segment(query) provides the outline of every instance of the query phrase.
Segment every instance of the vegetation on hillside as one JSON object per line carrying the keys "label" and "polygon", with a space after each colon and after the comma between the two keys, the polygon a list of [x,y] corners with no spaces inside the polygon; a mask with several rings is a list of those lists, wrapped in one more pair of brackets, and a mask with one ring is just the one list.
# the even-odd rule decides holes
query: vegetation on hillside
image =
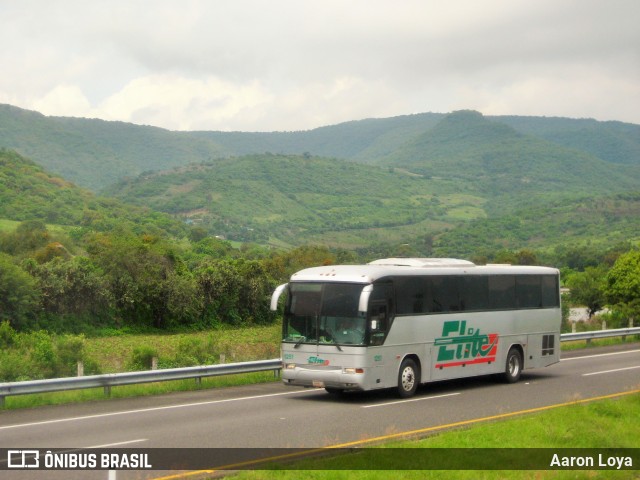
{"label": "vegetation on hillside", "polygon": [[[239,132],[172,132],[159,128],[93,119],[50,117],[7,105],[0,105],[0,146],[13,149],[30,158],[49,171],[75,183],[96,191],[127,176],[134,177],[148,170],[163,170],[226,156],[271,153],[300,155],[307,152],[314,156],[333,157],[363,163],[376,164],[409,146],[449,116],[444,114],[428,113],[347,122],[306,131],[261,133]],[[621,166],[640,166],[640,126],[619,122],[599,122],[594,120],[559,118],[497,116],[484,118],[492,123],[506,126],[538,142],[545,140],[550,150],[553,146]],[[453,158],[456,146],[455,142],[449,145]]]}
{"label": "vegetation on hillside", "polygon": [[542,251],[563,248],[567,245],[581,246],[587,250],[599,245],[606,248],[627,242],[640,243],[640,191],[607,196],[581,196],[530,206],[502,216],[472,220],[438,236],[433,245],[433,251],[436,256],[479,256],[502,249],[516,249],[524,246]]}
{"label": "vegetation on hillside", "polygon": [[154,127],[82,118],[46,117],[38,113],[0,104],[0,147],[11,149],[35,161],[48,171],[84,187],[95,191],[128,175],[136,175],[147,170],[166,169],[227,154],[224,148],[206,139],[199,139],[182,132],[173,132]]}
{"label": "vegetation on hillside", "polygon": [[[305,156],[287,156],[267,154],[220,160],[181,168],[173,171],[143,174],[137,178],[121,182],[104,193],[128,203],[149,206],[155,209],[180,216],[190,223],[201,225],[211,234],[223,236],[233,240],[267,243],[272,236],[293,245],[312,241],[318,235],[329,232],[360,231],[365,236],[368,229],[399,228],[427,221],[448,222],[449,211],[458,208],[465,200],[446,196],[452,190],[444,183],[428,183],[422,179],[376,167],[370,167],[342,161]],[[483,215],[481,200],[472,200],[479,205],[471,215]]]}
{"label": "vegetation on hillside", "polygon": [[494,200],[486,206],[491,213],[508,212],[519,206],[530,205],[533,200],[540,205],[567,193],[600,194],[633,190],[640,181],[640,170],[637,166],[615,165],[579,150],[566,148],[539,138],[523,134],[500,122],[492,121],[473,111],[462,111],[447,115],[433,128],[383,159],[378,163],[405,169],[432,179],[444,178],[455,181],[460,190]]}
{"label": "vegetation on hillside", "polygon": [[552,142],[577,150],[581,150],[608,162],[631,165],[638,165],[640,158],[640,125],[631,124],[615,121],[600,122],[592,119],[577,119],[541,117],[503,116],[501,117],[491,117],[504,123],[523,133],[540,137]]}
{"label": "vegetation on hillside", "polygon": [[295,245],[318,242],[328,245],[363,249],[375,244],[399,245],[410,243],[420,254],[472,255],[488,249],[555,246],[566,242],[571,238],[588,238],[594,241],[614,243],[638,238],[640,198],[637,191],[604,196],[595,196],[587,178],[595,179],[604,173],[598,171],[591,178],[586,171],[579,177],[553,178],[547,183],[540,177],[533,192],[505,179],[503,188],[490,188],[497,180],[457,182],[448,177],[435,179],[409,174],[401,169],[379,168],[307,156],[256,155],[215,161],[163,172],[149,173],[121,182],[104,193],[128,203],[148,206],[171,214],[203,228],[210,234],[238,241]]}
{"label": "vegetation on hillside", "polygon": [[91,192],[47,172],[30,160],[13,151],[0,148],[0,218],[17,221],[35,220],[48,223],[78,227],[71,234],[80,235],[84,229],[107,231],[126,224],[127,228],[139,232],[143,231],[160,235],[183,235],[187,230],[182,222],[173,219],[167,215],[143,206],[134,207],[108,197],[98,197]]}

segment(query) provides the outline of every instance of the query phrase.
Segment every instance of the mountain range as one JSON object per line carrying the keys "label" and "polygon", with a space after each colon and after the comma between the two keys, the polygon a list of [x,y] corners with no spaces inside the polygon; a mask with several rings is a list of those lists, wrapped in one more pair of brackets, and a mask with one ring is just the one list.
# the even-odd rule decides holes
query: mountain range
{"label": "mountain range", "polygon": [[[367,119],[298,132],[173,132],[158,128],[92,119],[50,117],[8,105],[0,105],[0,147],[18,152],[25,162],[34,162],[48,178],[61,178],[47,183],[72,182],[81,187],[125,203],[148,207],[226,238],[287,246],[303,243],[320,243],[351,248],[380,243],[399,244],[409,242],[440,253],[453,253],[488,244],[510,248],[533,244],[549,246],[572,240],[598,239],[637,240],[640,223],[638,212],[640,184],[640,125],[582,119],[504,116],[492,117],[471,110],[445,114],[428,113],[381,119]],[[20,220],[19,211],[0,208],[0,217]],[[575,223],[573,230],[560,227],[563,221]],[[3,202],[13,194],[6,187]],[[447,245],[457,245],[455,251],[447,250]]]}

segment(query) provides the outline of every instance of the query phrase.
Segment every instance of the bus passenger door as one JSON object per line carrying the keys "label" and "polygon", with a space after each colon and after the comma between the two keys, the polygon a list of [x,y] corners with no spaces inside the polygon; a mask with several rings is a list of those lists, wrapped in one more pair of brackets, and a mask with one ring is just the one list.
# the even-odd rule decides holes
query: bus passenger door
{"label": "bus passenger door", "polygon": [[392,325],[394,316],[393,291],[391,284],[376,284],[370,296],[367,320],[369,364],[372,368],[369,383],[370,388],[385,388],[395,385],[396,374],[388,375],[393,370],[394,360],[390,357],[394,354],[389,348],[384,346],[386,338]]}
{"label": "bus passenger door", "polygon": [[388,330],[388,307],[386,303],[380,302],[376,302],[370,305],[368,322],[369,334],[369,346],[368,350],[369,356],[369,365],[371,365],[371,375],[369,378],[370,388],[382,388],[386,386],[387,381],[384,377],[385,373],[385,365],[391,365],[390,359],[385,357],[389,356],[389,351],[382,346],[386,337]]}

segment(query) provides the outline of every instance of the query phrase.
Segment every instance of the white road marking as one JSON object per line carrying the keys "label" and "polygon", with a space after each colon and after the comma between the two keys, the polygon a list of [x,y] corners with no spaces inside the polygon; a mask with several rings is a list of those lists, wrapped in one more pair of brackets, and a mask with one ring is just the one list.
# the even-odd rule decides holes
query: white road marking
{"label": "white road marking", "polygon": [[210,401],[185,404],[172,405],[132,410],[120,411],[107,413],[57,419],[4,426],[0,426],[0,430],[3,430],[43,425],[99,418],[122,415],[135,414],[147,412],[166,410],[184,408],[202,406],[239,401],[259,399],[271,397],[305,393],[318,393],[318,390],[309,390],[297,391],[286,392],[235,398],[220,400],[214,400]]}
{"label": "white road marking", "polygon": [[86,447],[84,448],[92,449],[96,449],[107,448],[135,443],[139,443],[148,441],[148,439],[136,439],[138,440],[133,440],[100,445]]}
{"label": "white road marking", "polygon": [[594,375],[610,373],[628,370],[640,368],[640,364],[639,366],[634,366],[616,369],[603,371],[594,372],[582,374],[582,376],[590,376]]}
{"label": "white road marking", "polygon": [[436,399],[446,397],[458,395],[461,393],[457,392],[453,393],[433,396],[416,398],[409,399],[383,403],[362,406],[361,408],[372,408],[384,406],[394,405],[411,402],[415,402],[419,401]]}
{"label": "white road marking", "polygon": [[626,354],[631,353],[636,353],[640,352],[640,348],[639,350],[634,350],[619,352],[614,352],[601,354],[597,354],[585,356],[581,356],[568,358],[561,358],[560,361],[569,361],[576,360],[593,358],[605,356],[618,355]]}

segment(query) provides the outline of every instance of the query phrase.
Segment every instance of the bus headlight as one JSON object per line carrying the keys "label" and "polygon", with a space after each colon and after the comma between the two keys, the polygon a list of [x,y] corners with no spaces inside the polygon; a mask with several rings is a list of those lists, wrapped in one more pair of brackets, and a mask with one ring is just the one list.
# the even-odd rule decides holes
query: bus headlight
{"label": "bus headlight", "polygon": [[343,373],[346,374],[362,374],[364,373],[364,369],[362,368],[347,367],[343,368]]}
{"label": "bus headlight", "polygon": [[289,364],[285,364],[285,368],[288,369],[295,369],[296,365],[295,363],[287,363]]}

